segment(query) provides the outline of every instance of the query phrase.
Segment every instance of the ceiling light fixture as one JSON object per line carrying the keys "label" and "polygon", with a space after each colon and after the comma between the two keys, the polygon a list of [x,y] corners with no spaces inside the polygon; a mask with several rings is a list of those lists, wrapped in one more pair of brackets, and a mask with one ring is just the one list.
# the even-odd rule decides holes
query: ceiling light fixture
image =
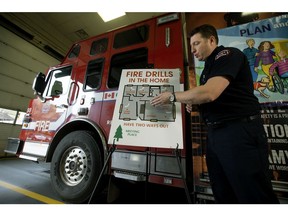
{"label": "ceiling light fixture", "polygon": [[126,15],[126,13],[124,12],[116,12],[106,11],[104,12],[98,12],[99,16],[103,19],[104,22],[107,22],[120,17]]}

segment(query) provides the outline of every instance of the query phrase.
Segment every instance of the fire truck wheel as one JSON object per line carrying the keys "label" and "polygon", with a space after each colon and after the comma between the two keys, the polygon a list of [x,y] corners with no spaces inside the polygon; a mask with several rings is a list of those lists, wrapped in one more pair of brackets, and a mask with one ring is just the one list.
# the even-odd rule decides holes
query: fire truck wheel
{"label": "fire truck wheel", "polygon": [[[101,171],[103,164],[101,157],[101,153],[97,143],[90,131],[74,131],[65,136],[60,142],[55,150],[51,163],[51,174],[50,174],[52,186],[62,199],[71,203],[84,203],[89,198]],[[99,187],[96,192],[101,191]]]}

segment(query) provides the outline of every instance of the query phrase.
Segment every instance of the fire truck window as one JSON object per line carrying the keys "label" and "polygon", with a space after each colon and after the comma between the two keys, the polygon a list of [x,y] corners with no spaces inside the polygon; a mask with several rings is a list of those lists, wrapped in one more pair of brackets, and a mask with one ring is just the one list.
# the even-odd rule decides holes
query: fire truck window
{"label": "fire truck window", "polygon": [[94,90],[99,88],[101,84],[101,80],[103,68],[103,65],[104,59],[97,59],[89,62],[88,65],[86,73],[84,87],[84,91]]}
{"label": "fire truck window", "polygon": [[106,52],[108,44],[108,39],[106,38],[104,38],[93,42],[91,47],[90,54],[90,55],[94,55],[99,54]]}
{"label": "fire truck window", "polygon": [[57,96],[62,94],[63,92],[62,82],[57,80],[56,80],[53,85],[52,88],[51,92],[51,96]]}
{"label": "fire truck window", "polygon": [[50,72],[49,77],[49,84],[47,89],[45,90],[44,95],[51,96],[58,96],[64,94],[65,94],[68,92],[68,88],[70,83],[70,77],[72,68],[71,66],[69,67],[61,68]]}
{"label": "fire truck window", "polygon": [[75,45],[71,51],[68,56],[68,58],[73,58],[78,57],[78,56],[80,52],[80,45],[76,44],[78,45]]}
{"label": "fire truck window", "polygon": [[147,68],[149,67],[148,62],[148,51],[145,47],[140,49],[134,50],[127,52],[114,55],[111,60],[110,67],[110,71],[108,79],[108,87],[111,88],[117,88],[119,85],[120,80],[122,71],[124,69],[134,69]]}
{"label": "fire truck window", "polygon": [[147,25],[143,25],[145,26],[142,26],[125,31],[119,33],[115,35],[114,44],[113,43],[113,48],[120,48],[125,47],[136,44],[145,42],[148,39],[149,29]]}

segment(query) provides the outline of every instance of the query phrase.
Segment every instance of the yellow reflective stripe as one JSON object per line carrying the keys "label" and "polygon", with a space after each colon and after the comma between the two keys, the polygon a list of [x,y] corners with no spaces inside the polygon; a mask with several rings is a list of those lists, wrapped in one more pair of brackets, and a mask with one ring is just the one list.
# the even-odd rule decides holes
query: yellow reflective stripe
{"label": "yellow reflective stripe", "polygon": [[19,187],[8,183],[0,180],[0,186],[7,188],[14,191],[22,194],[29,197],[42,202],[44,203],[51,204],[64,204],[64,203],[57,200],[52,199],[48,197],[42,195],[25,189]]}

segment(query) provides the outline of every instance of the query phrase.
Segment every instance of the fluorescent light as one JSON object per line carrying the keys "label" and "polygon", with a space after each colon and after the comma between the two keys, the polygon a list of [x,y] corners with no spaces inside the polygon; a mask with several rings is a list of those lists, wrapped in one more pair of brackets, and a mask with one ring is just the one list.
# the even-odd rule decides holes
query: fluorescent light
{"label": "fluorescent light", "polygon": [[242,12],[241,15],[244,16],[252,15],[254,13],[252,12]]}
{"label": "fluorescent light", "polygon": [[104,11],[106,12],[98,12],[98,13],[105,23],[106,22],[107,22],[120,17],[126,15],[126,13],[124,12],[118,12],[112,11],[114,12],[108,11]]}

